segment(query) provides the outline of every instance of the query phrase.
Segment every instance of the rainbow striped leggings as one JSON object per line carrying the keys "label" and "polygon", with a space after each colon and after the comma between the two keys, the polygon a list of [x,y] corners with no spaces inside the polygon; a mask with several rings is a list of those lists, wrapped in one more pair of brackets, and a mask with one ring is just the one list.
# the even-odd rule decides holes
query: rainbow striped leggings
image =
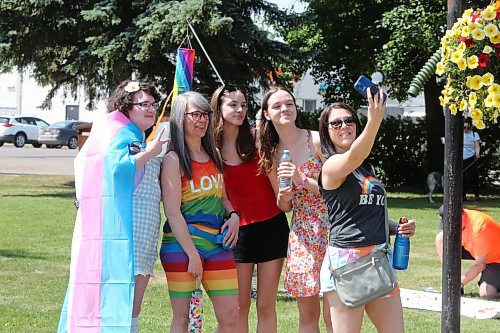
{"label": "rainbow striped leggings", "polygon": [[[199,251],[203,267],[202,282],[205,291],[209,296],[228,295],[238,295],[238,283],[235,263],[232,251],[222,251],[207,257],[201,254],[208,248],[218,245],[192,235],[192,240]],[[168,286],[169,294],[171,298],[190,298],[192,292],[196,287],[196,278],[187,272],[189,261],[188,257],[180,245],[171,233],[165,233],[163,239],[160,251],[160,259],[165,272]]]}

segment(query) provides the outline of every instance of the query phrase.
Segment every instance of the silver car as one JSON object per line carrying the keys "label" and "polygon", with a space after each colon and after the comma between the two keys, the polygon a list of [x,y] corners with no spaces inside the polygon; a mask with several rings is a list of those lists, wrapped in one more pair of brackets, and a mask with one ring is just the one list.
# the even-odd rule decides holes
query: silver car
{"label": "silver car", "polygon": [[42,147],[38,140],[39,128],[43,126],[48,126],[48,123],[36,117],[16,115],[0,115],[0,147],[6,142],[12,142],[15,147],[22,148],[26,143],[31,144],[36,148]]}
{"label": "silver car", "polygon": [[41,144],[45,144],[47,148],[52,148],[66,146],[70,149],[76,149],[78,146],[78,132],[75,126],[82,124],[88,124],[82,121],[76,121],[72,120],[70,121],[63,121],[57,122],[47,127],[40,128],[39,135],[39,141]]}

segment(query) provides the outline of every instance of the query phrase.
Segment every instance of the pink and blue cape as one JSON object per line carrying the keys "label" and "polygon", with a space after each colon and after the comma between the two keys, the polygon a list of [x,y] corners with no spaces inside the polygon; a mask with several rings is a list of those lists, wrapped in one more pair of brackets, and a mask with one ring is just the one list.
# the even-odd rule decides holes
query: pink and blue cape
{"label": "pink and blue cape", "polygon": [[75,181],[76,195],[79,202],[71,249],[70,277],[58,329],[58,333],[94,333],[129,332],[131,324],[134,290],[132,201],[136,168],[136,160],[129,154],[129,144],[133,141],[143,141],[143,132],[121,112],[115,111],[108,114],[102,121],[94,123],[90,136],[75,159]]}

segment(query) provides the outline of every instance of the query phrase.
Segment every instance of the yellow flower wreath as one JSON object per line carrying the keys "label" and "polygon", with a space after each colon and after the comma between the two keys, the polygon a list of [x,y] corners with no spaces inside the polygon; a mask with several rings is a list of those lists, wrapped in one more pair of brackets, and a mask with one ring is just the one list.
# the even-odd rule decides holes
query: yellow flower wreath
{"label": "yellow flower wreath", "polygon": [[436,67],[436,75],[448,75],[447,82],[440,97],[442,107],[448,106],[453,115],[460,111],[467,112],[473,119],[473,125],[480,130],[485,127],[485,119],[497,123],[500,112],[500,0],[496,1],[483,9],[467,9],[441,40],[441,50],[443,57]]}

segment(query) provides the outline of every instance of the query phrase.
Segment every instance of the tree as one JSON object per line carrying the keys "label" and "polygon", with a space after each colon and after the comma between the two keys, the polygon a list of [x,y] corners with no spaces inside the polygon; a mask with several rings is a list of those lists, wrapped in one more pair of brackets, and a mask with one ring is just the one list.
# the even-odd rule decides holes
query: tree
{"label": "tree", "polygon": [[391,9],[396,1],[369,0],[365,1],[342,1],[310,0],[308,9],[302,16],[302,24],[291,31],[286,35],[286,39],[290,44],[306,53],[311,65],[313,75],[316,81],[329,84],[323,95],[327,101],[341,100],[358,107],[364,103],[363,99],[353,88],[353,84],[360,74],[368,75],[378,69],[375,57],[389,37],[389,32],[377,24],[383,13]]}
{"label": "tree", "polygon": [[[376,70],[384,72],[384,85],[389,88],[391,97],[401,101],[408,99],[408,90],[410,82],[428,59],[439,48],[440,40],[446,29],[446,3],[440,0],[405,1],[388,0],[343,1],[309,0],[309,8],[302,19],[307,27],[294,28],[287,36],[287,40],[294,46],[306,52],[311,62],[315,79],[329,85],[325,95],[326,101],[340,100],[350,103],[356,108],[365,102],[351,87],[359,74],[371,74]],[[444,134],[444,119],[439,101],[440,88],[434,75],[425,85],[427,156],[427,168],[431,171],[441,171],[443,167],[444,148],[440,139]],[[466,6],[483,5],[488,1],[466,1]]]}
{"label": "tree", "polygon": [[[409,98],[408,89],[411,81],[433,53],[439,48],[440,39],[446,25],[446,3],[436,0],[426,0],[418,2],[403,2],[384,14],[380,26],[391,31],[390,39],[384,46],[377,58],[381,65],[381,69],[386,75],[384,82],[391,90],[391,96],[401,101]],[[432,75],[424,87],[424,92],[426,109],[425,124],[427,143],[427,170],[443,172],[444,158],[444,146],[440,139],[444,134],[444,116],[439,101],[440,88],[436,82],[436,76]]]}
{"label": "tree", "polygon": [[[440,46],[440,40],[446,29],[446,20],[447,10],[445,2],[438,0],[424,0],[416,2],[401,1],[393,8],[384,14],[380,24],[382,28],[391,31],[389,39],[382,49],[377,58],[383,72],[387,75],[383,83],[391,89],[391,96],[401,101],[408,99],[408,89],[412,79]],[[436,76],[432,75],[424,87],[425,104],[426,108],[425,123],[427,143],[427,164],[428,171],[438,171],[442,172],[444,164],[444,146],[439,138],[444,137],[444,120],[443,109],[439,103],[440,87],[436,82]],[[466,6],[474,6],[484,4],[486,1],[466,1]]]}
{"label": "tree", "polygon": [[[182,1],[146,0],[117,1],[113,0],[73,0],[13,1],[7,0],[0,3],[0,72],[10,71],[15,67],[22,69],[30,68],[39,84],[51,86],[47,101],[61,88],[74,93],[78,87],[84,87],[90,103],[104,96],[121,81],[130,77],[134,71],[141,80],[152,82],[166,92],[170,91],[173,84],[175,53],[188,32],[187,19],[191,22],[224,80],[228,82],[248,85],[258,79],[265,85],[266,73],[279,63],[292,63],[291,56],[295,54],[288,44],[267,38],[268,32],[258,27],[252,20],[258,15],[268,26],[286,27],[295,17],[280,10],[277,6],[262,0],[189,0]],[[194,77],[196,89],[203,92],[211,92],[220,84],[198,44],[191,34],[191,42],[197,53]]]}

